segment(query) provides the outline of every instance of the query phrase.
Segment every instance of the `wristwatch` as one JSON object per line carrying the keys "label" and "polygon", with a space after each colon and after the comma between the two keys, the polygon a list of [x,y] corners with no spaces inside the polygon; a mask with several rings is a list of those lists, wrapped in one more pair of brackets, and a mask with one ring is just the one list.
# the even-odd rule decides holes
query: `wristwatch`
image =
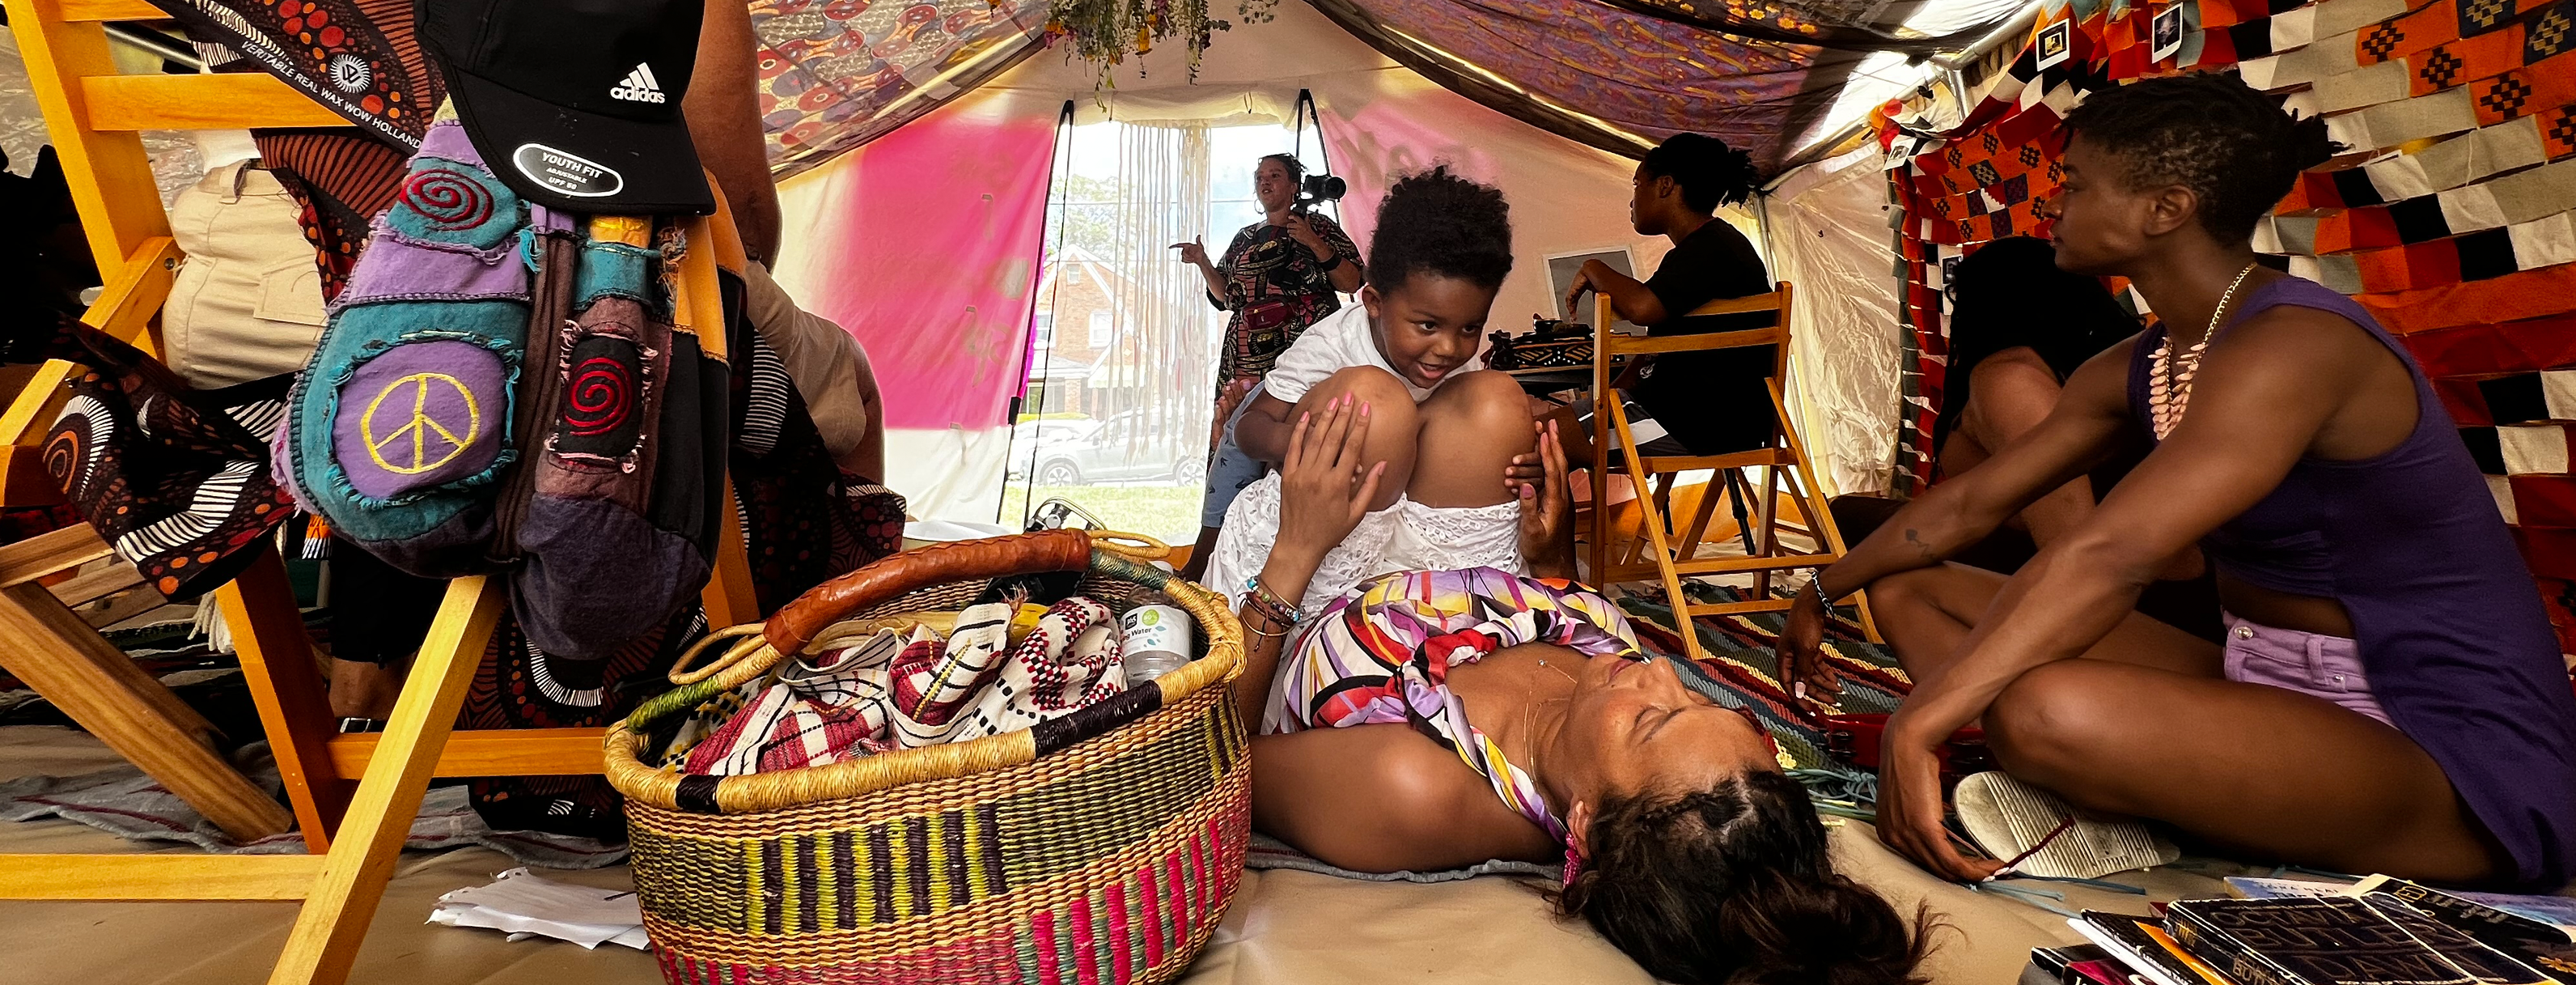
{"label": "wristwatch", "polygon": [[1330,253],[1328,259],[1320,261],[1318,269],[1328,272],[1338,268],[1343,262],[1343,258],[1337,250]]}

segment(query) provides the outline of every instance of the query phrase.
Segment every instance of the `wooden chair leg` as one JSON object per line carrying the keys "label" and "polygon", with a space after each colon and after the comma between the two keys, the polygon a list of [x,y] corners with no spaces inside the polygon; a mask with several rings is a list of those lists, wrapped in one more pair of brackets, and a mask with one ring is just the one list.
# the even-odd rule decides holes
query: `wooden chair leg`
{"label": "wooden chair leg", "polygon": [[1680,560],[1686,561],[1694,558],[1705,537],[1717,503],[1732,494],[1731,486],[1725,484],[1733,471],[1721,469],[1712,474],[1711,481],[1702,487],[1699,500],[1694,510],[1692,522],[1686,533],[1677,544],[1681,551]]}
{"label": "wooden chair leg", "polygon": [[41,585],[27,582],[0,588],[0,664],[84,728],[234,838],[249,841],[286,831],[293,819],[286,809],[240,774],[210,744],[215,728],[104,638]]}
{"label": "wooden chair leg", "polygon": [[[1688,657],[1694,661],[1706,660],[1706,654],[1697,637],[1697,630],[1689,609],[1689,599],[1683,592],[1680,576],[1674,565],[1674,553],[1665,533],[1667,521],[1666,515],[1656,508],[1655,497],[1642,494],[1637,500],[1647,545],[1667,593],[1666,600],[1672,611]],[[1611,424],[1627,463],[1640,462],[1637,446],[1623,407],[1613,403],[1610,408]],[[1636,473],[1631,470],[1632,481],[1638,481]]]}
{"label": "wooden chair leg", "polygon": [[218,603],[233,638],[244,674],[308,849],[317,855],[329,851],[331,836],[342,820],[356,785],[335,769],[327,747],[334,729],[323,680],[281,557],[272,548],[234,581],[217,590]]}
{"label": "wooden chair leg", "polygon": [[274,985],[340,985],[345,981],[398,859],[398,855],[490,637],[508,604],[502,583],[477,576],[453,580],[354,795],[321,874],[305,902],[270,981]]}

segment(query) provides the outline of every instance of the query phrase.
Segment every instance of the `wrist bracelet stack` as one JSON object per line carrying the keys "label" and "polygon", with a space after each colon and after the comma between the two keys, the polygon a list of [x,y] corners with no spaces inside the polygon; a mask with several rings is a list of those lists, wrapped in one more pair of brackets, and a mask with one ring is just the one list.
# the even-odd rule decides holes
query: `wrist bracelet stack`
{"label": "wrist bracelet stack", "polygon": [[1273,591],[1256,575],[1247,579],[1241,597],[1241,607],[1245,613],[1258,615],[1279,631],[1265,633],[1260,628],[1247,623],[1246,630],[1262,640],[1282,637],[1302,621],[1303,614],[1296,605],[1290,603]]}

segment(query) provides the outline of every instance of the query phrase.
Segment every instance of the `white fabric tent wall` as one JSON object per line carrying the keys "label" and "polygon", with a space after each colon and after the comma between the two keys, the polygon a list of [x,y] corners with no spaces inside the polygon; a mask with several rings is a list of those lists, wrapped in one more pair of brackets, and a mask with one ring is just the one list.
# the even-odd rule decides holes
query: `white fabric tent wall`
{"label": "white fabric tent wall", "polygon": [[1774,275],[1797,286],[1791,321],[1793,370],[1800,432],[1830,494],[1880,492],[1890,488],[1899,405],[1903,326],[1899,325],[1887,185],[1880,151],[1873,143],[1851,153],[1797,169],[1760,200]]}
{"label": "white fabric tent wall", "polygon": [[[1055,106],[1072,99],[1078,120],[1292,121],[1297,90],[1311,90],[1323,115],[1329,167],[1351,185],[1339,209],[1343,225],[1365,249],[1376,204],[1395,175],[1446,161],[1462,174],[1501,187],[1513,209],[1515,267],[1493,307],[1492,326],[1525,332],[1529,314],[1554,311],[1544,257],[1550,253],[1629,247],[1640,270],[1650,270],[1669,244],[1635,235],[1625,219],[1634,162],[1539,130],[1474,103],[1389,60],[1303,3],[1282,3],[1268,23],[1242,24],[1214,36],[1194,82],[1178,47],[1167,47],[1112,70],[1112,88],[1094,89],[1094,68],[1054,51],[1040,53],[984,87]],[[1231,230],[1210,230],[1210,241],[1220,241]]]}

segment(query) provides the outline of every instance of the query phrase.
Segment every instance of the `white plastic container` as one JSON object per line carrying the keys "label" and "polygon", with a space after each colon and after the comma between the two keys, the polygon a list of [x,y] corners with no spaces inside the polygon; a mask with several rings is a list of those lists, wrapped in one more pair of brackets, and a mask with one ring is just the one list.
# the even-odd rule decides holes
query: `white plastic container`
{"label": "white plastic container", "polygon": [[1186,611],[1171,605],[1142,605],[1128,612],[1121,620],[1123,635],[1121,654],[1128,686],[1133,687],[1179,668],[1193,659],[1192,646],[1193,619]]}

